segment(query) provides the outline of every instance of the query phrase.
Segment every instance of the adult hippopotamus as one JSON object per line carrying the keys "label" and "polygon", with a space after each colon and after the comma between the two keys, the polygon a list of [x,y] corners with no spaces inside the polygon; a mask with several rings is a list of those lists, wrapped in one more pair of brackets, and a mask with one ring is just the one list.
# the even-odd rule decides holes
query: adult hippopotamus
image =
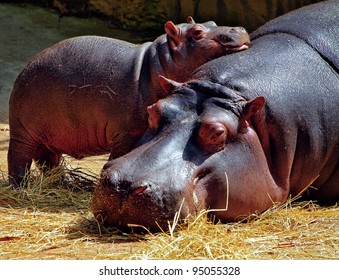
{"label": "adult hippopotamus", "polygon": [[108,162],[103,169],[100,181],[94,192],[92,207],[95,217],[109,225],[126,227],[130,224],[138,224],[155,231],[161,227],[165,230],[178,210],[182,218],[202,208],[219,210],[211,213],[222,222],[235,221],[266,210],[276,203],[284,203],[289,196],[293,197],[303,193],[309,197],[327,203],[339,201],[339,112],[338,39],[339,6],[337,1],[327,1],[320,4],[306,7],[276,19],[253,33],[251,46],[247,51],[216,59],[199,67],[188,82],[180,83],[161,77],[160,83],[169,96],[148,107],[149,117],[149,128],[140,142],[140,146],[124,156]]}
{"label": "adult hippopotamus", "polygon": [[243,27],[218,27],[213,21],[197,25],[190,16],[186,24],[175,25],[170,21],[165,24],[166,34],[159,37],[152,43],[137,45],[109,38],[93,36],[82,36],[63,41],[43,51],[32,59],[17,78],[10,98],[9,107],[10,140],[8,154],[8,170],[11,183],[19,185],[26,170],[30,168],[33,159],[46,167],[52,167],[58,165],[62,153],[79,159],[91,155],[97,155],[110,152],[110,158],[114,158],[129,151],[147,128],[147,116],[146,107],[164,96],[158,82],[159,74],[183,81],[199,66],[214,58],[248,48],[249,36]]}

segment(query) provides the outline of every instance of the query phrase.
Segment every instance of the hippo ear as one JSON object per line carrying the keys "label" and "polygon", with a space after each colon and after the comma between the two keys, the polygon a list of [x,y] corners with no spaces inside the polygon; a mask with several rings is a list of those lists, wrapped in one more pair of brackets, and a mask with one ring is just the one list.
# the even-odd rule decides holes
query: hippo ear
{"label": "hippo ear", "polygon": [[165,24],[164,28],[166,33],[167,33],[167,35],[171,37],[171,38],[175,40],[179,37],[180,31],[178,27],[171,21],[167,21]]}
{"label": "hippo ear", "polygon": [[181,86],[181,83],[176,82],[172,80],[168,79],[165,77],[161,75],[159,75],[159,82],[162,88],[166,93],[168,95],[170,95],[176,89],[180,86]]}
{"label": "hippo ear", "polygon": [[248,101],[244,102],[243,106],[243,110],[244,118],[248,120],[248,119],[259,111],[262,110],[265,104],[265,99],[263,96],[259,96],[255,98]]}
{"label": "hippo ear", "polygon": [[188,24],[195,24],[195,23],[194,19],[190,16],[188,16],[187,21]]}

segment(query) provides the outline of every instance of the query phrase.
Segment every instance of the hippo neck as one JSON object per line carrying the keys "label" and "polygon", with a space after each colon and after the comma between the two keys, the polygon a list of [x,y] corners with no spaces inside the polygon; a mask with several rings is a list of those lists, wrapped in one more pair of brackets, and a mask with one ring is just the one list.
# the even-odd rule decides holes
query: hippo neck
{"label": "hippo neck", "polygon": [[[139,70],[140,74],[139,86],[139,93],[144,95],[145,91],[150,93],[148,94],[152,96],[154,102],[166,96],[159,83],[159,75],[181,82],[183,82],[187,80],[194,69],[190,69],[190,63],[182,64],[182,61],[178,59],[178,55],[173,51],[168,43],[167,35],[161,35],[154,42],[142,45],[144,49],[143,54],[140,58],[140,66]],[[185,57],[187,53],[179,53],[180,57]]]}

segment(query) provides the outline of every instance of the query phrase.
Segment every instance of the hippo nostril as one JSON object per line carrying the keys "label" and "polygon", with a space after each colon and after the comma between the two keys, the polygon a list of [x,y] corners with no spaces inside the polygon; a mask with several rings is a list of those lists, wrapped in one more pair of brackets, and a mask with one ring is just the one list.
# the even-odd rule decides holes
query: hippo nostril
{"label": "hippo nostril", "polygon": [[107,188],[111,186],[111,182],[109,176],[105,175],[101,175],[100,182],[101,186],[105,188]]}
{"label": "hippo nostril", "polygon": [[110,162],[107,162],[105,165],[104,163],[103,170],[105,170],[109,168],[110,168]]}
{"label": "hippo nostril", "polygon": [[104,171],[108,169],[113,168],[111,167],[115,164],[114,163],[113,161],[108,161],[108,162],[104,164],[103,169]]}
{"label": "hippo nostril", "polygon": [[101,174],[100,182],[103,187],[116,188],[113,186],[115,186],[119,185],[120,181],[120,176],[119,172],[114,172],[107,170],[103,170]]}
{"label": "hippo nostril", "polygon": [[132,184],[131,188],[132,194],[136,194],[139,195],[143,193],[146,189],[154,187],[155,185],[154,183],[147,181],[139,181]]}
{"label": "hippo nostril", "polygon": [[143,193],[148,187],[149,186],[141,186],[139,187],[135,189],[134,188],[133,194],[135,194],[139,195]]}

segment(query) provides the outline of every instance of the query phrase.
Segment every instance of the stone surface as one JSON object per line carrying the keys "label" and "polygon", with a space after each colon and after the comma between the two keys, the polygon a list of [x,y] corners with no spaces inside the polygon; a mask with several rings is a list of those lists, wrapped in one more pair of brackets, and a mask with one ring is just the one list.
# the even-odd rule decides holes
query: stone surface
{"label": "stone surface", "polygon": [[112,28],[105,22],[95,19],[87,19],[71,17],[64,17],[60,20],[57,12],[30,5],[20,5],[0,3],[0,96],[0,122],[8,122],[8,102],[12,87],[17,76],[33,56],[44,49],[66,38],[82,35],[99,35],[117,38],[129,41],[139,41],[144,39],[133,33]]}
{"label": "stone surface", "polygon": [[79,14],[83,15],[94,14],[100,14],[110,19],[111,23],[117,26],[135,30],[143,30],[148,29],[161,30],[165,20],[171,19],[176,22],[182,22],[190,15],[194,17],[197,21],[203,21],[214,20],[220,25],[241,25],[252,31],[267,21],[280,15],[299,7],[321,1],[319,0],[243,0],[156,0],[82,0],[78,1],[74,0],[54,0],[53,3],[63,14]]}

